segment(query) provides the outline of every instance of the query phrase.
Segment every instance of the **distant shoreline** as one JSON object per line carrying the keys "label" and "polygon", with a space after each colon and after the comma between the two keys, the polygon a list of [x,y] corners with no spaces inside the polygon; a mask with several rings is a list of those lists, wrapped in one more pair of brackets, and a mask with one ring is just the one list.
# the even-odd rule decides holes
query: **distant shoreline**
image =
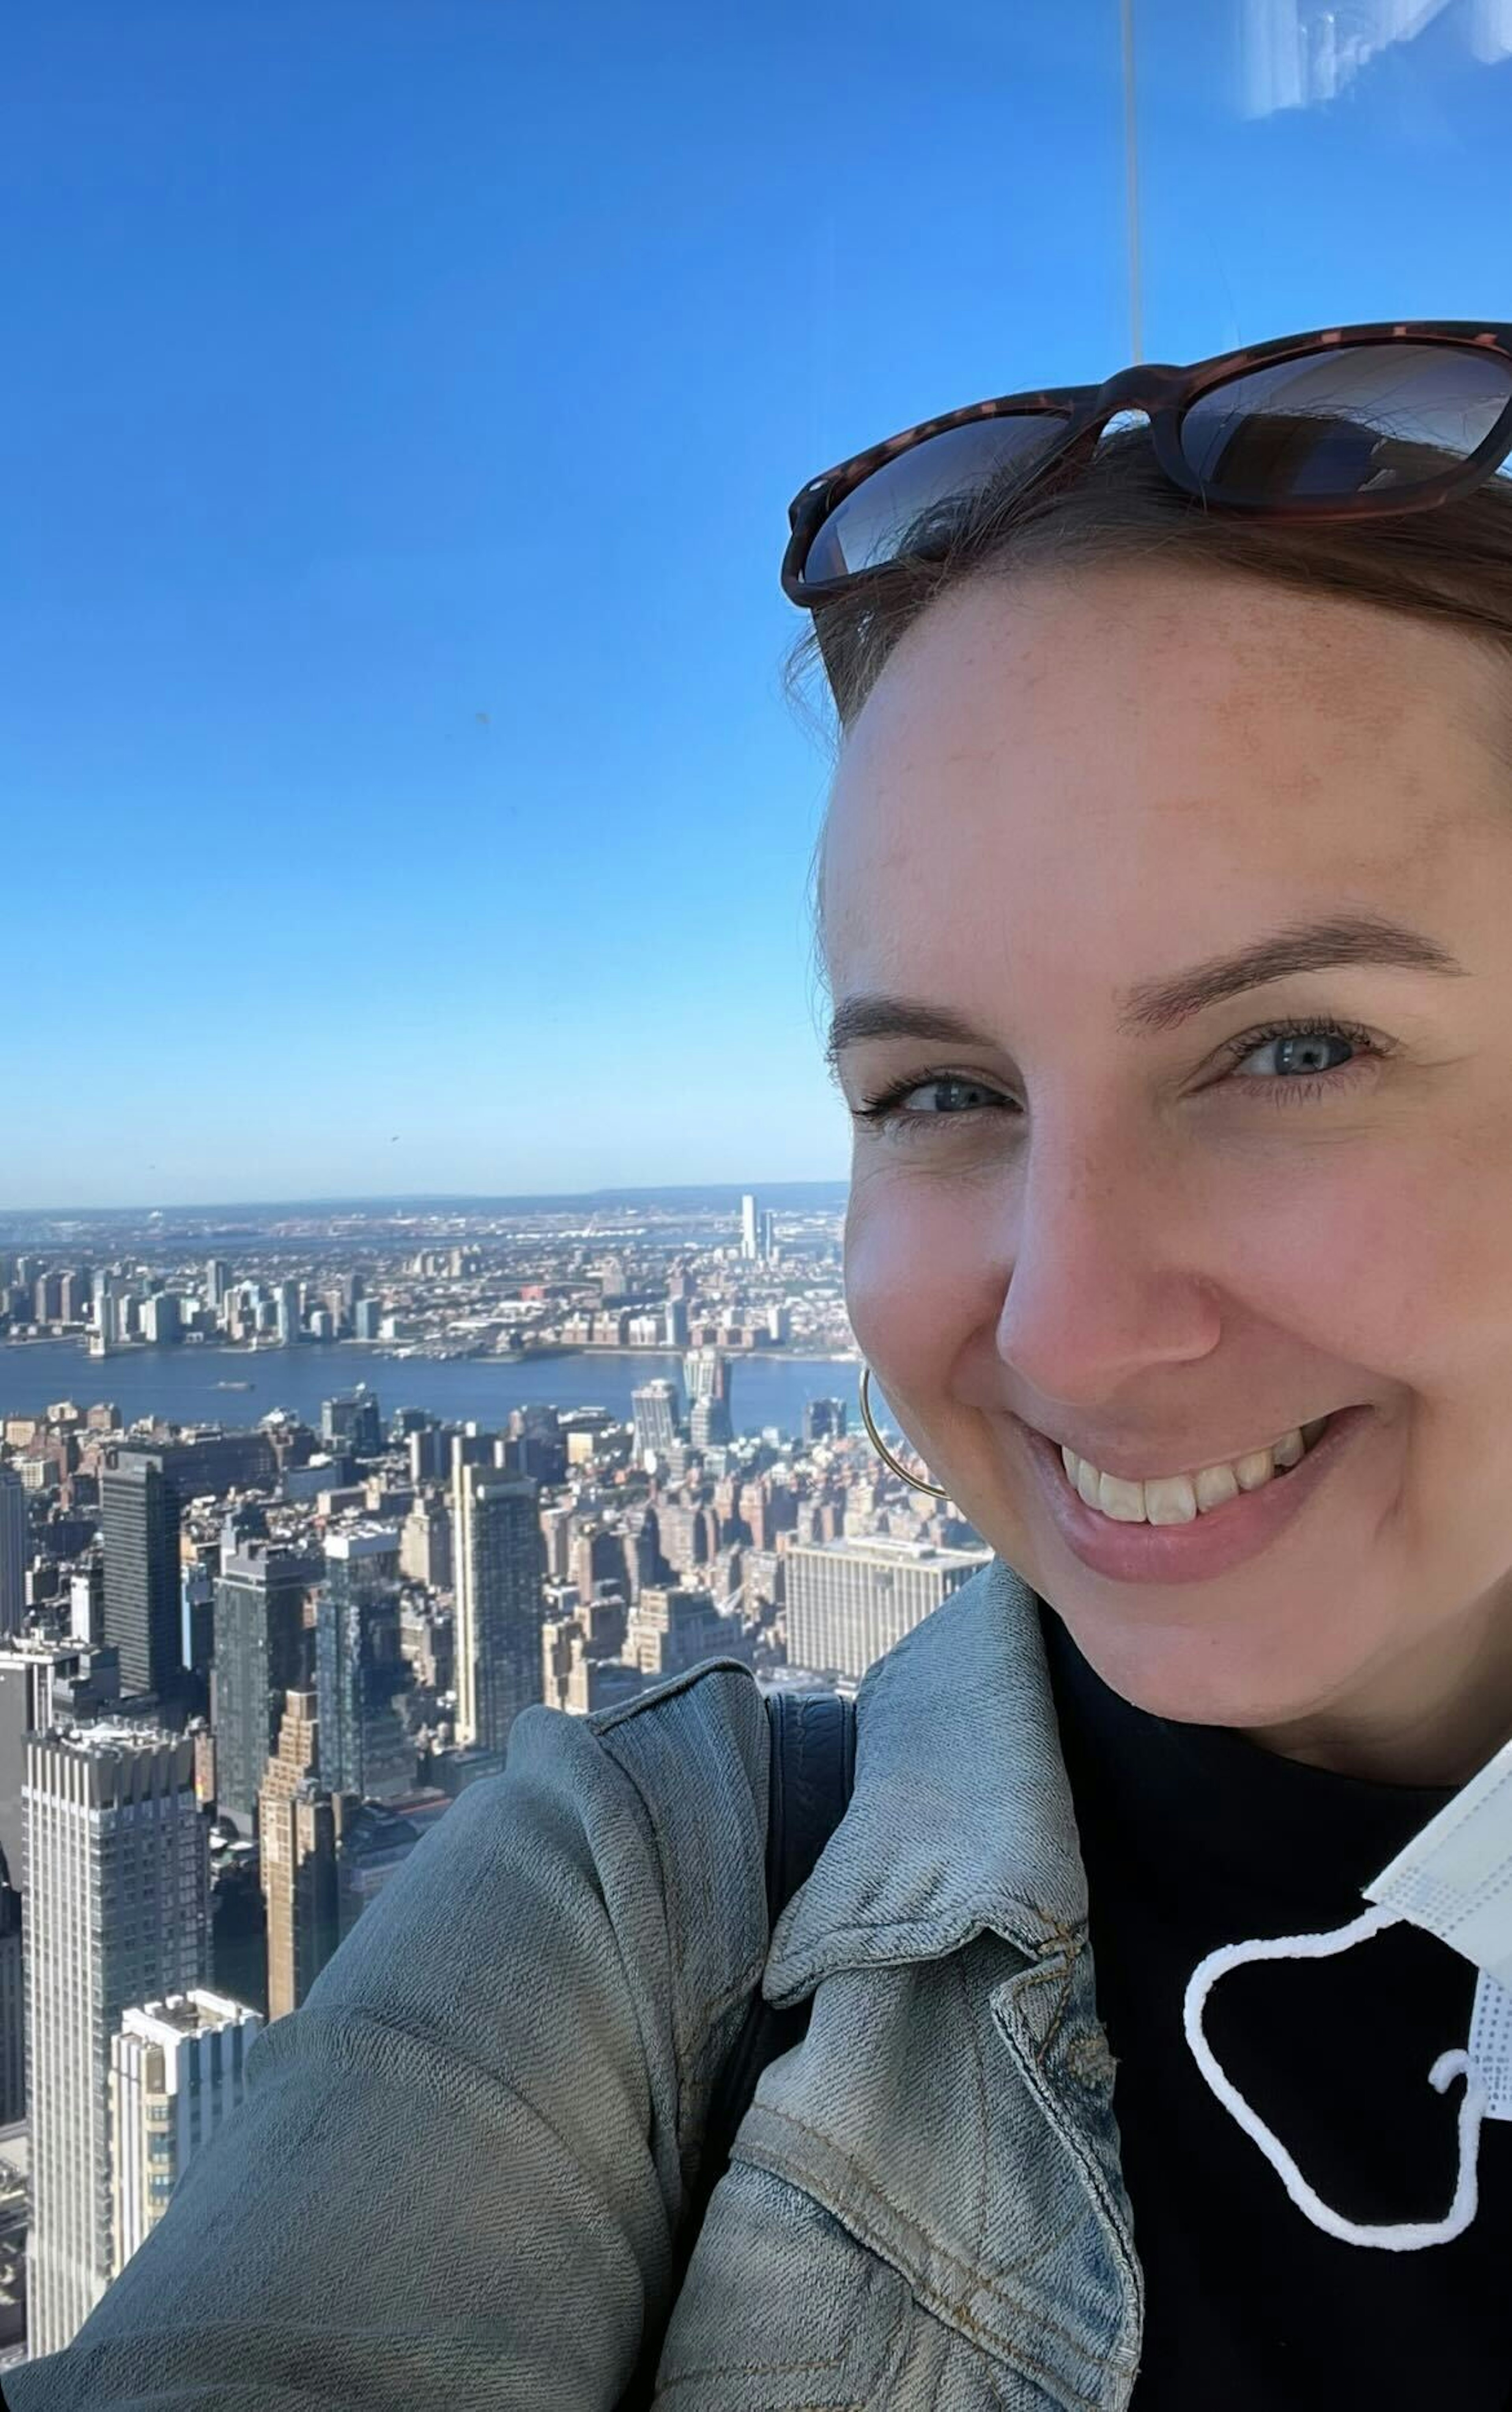
{"label": "distant shoreline", "polygon": [[285,1361],[309,1348],[360,1349],[395,1362],[465,1363],[510,1366],[553,1357],[644,1357],[680,1355],[701,1346],[714,1346],[734,1360],[763,1360],[859,1365],[859,1356],[801,1347],[752,1348],[722,1343],[663,1343],[643,1345],[584,1343],[550,1343],[518,1351],[451,1352],[433,1355],[417,1343],[407,1357],[401,1357],[393,1342],[360,1341],[350,1337],[277,1346],[255,1346],[250,1344],[193,1339],[161,1344],[128,1343],[112,1347],[106,1357],[92,1357],[86,1342],[72,1333],[8,1335],[0,1338],[0,1348],[75,1347],[86,1363],[106,1364],[183,1355],[213,1354]]}

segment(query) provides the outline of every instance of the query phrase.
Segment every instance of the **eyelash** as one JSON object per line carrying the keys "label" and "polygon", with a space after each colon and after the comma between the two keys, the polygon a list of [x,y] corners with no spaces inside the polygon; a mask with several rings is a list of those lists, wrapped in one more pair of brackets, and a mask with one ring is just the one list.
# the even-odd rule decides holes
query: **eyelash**
{"label": "eyelash", "polygon": [[[895,1127],[917,1137],[922,1125],[968,1122],[995,1109],[979,1105],[955,1113],[921,1113],[904,1110],[901,1102],[918,1089],[953,1081],[962,1086],[987,1088],[981,1076],[943,1069],[904,1078],[852,1110],[856,1119],[881,1132]],[[1385,1061],[1392,1051],[1364,1029],[1340,1020],[1322,1017],[1300,1017],[1278,1021],[1230,1043],[1223,1052],[1229,1068],[1275,1039],[1296,1037],[1324,1037],[1341,1039],[1374,1061]],[[1305,1103],[1344,1084],[1360,1066],[1344,1066],[1327,1072],[1256,1081],[1249,1084],[1270,1093],[1270,1103]]]}

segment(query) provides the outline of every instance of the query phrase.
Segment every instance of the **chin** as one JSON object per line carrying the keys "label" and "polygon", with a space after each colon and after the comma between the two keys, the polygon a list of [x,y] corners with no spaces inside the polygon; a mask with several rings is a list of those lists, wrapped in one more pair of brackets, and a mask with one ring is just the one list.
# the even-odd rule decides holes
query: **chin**
{"label": "chin", "polygon": [[1317,1651],[1318,1619],[1309,1618],[1311,1649],[1299,1635],[1270,1625],[1227,1628],[1199,1625],[1180,1615],[1167,1620],[1147,1612],[1137,1623],[1111,1611],[1050,1602],[1081,1655],[1108,1686],[1132,1705],[1168,1721],[1240,1729],[1284,1728],[1314,1717],[1358,1688],[1377,1654],[1367,1645],[1343,1647],[1336,1626],[1327,1653]]}

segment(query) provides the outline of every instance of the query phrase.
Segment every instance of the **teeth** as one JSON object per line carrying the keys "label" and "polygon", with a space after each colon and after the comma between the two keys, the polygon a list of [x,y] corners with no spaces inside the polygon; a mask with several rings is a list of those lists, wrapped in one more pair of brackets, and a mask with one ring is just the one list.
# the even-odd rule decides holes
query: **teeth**
{"label": "teeth", "polygon": [[1287,1433],[1272,1446],[1202,1470],[1194,1477],[1182,1475],[1138,1482],[1102,1473],[1064,1446],[1061,1452],[1067,1478],[1084,1502],[1115,1521],[1171,1524],[1186,1522],[1270,1481],[1276,1472],[1296,1465],[1326,1427],[1329,1419],[1322,1418]]}

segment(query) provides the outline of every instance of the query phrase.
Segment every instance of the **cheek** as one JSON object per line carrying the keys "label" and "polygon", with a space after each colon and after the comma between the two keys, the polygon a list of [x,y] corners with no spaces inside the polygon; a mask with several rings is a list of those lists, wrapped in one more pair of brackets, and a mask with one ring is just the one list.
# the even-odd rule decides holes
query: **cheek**
{"label": "cheek", "polygon": [[1454,1160],[1452,1149],[1418,1158],[1384,1160],[1368,1174],[1341,1159],[1337,1179],[1315,1167],[1262,1204],[1253,1195],[1245,1203],[1240,1228],[1247,1236],[1221,1278],[1240,1300],[1281,1329],[1293,1331],[1339,1360],[1370,1368],[1428,1392],[1474,1379],[1477,1366],[1502,1371],[1512,1355],[1512,1217],[1502,1209],[1505,1186]]}
{"label": "cheek", "polygon": [[899,1168],[869,1169],[858,1158],[853,1169],[844,1233],[845,1302],[856,1339],[886,1391],[889,1375],[903,1394],[921,1396],[942,1382],[971,1335],[995,1323],[1008,1272],[995,1241],[1002,1217],[966,1183]]}

